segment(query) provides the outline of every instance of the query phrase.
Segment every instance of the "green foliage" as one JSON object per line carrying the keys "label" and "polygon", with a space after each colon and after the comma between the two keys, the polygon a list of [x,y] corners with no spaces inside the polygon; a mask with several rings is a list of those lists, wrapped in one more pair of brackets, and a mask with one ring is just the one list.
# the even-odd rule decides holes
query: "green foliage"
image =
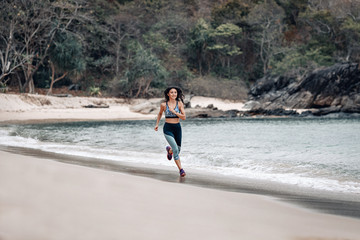
{"label": "green foliage", "polygon": [[[117,0],[105,1],[101,0],[87,1],[83,0],[43,1],[4,0],[0,9],[0,59],[6,56],[5,50],[10,49],[9,58],[13,67],[15,63],[21,64],[10,73],[22,76],[26,70],[39,72],[31,75],[37,87],[43,87],[49,85],[49,60],[56,65],[56,77],[68,71],[72,72],[81,71],[81,75],[69,75],[66,80],[79,81],[86,86],[105,86],[112,90],[111,81],[116,88],[115,94],[125,96],[148,96],[159,91],[153,88],[162,88],[166,85],[173,84],[187,86],[191,79],[213,77],[221,82],[231,79],[240,79],[245,82],[257,79],[268,71],[277,74],[302,74],[317,67],[326,66],[335,62],[344,60],[360,62],[360,22],[358,15],[360,6],[357,0],[350,0],[342,2],[332,1],[332,7],[325,1],[291,0],[237,0],[217,1],[205,0],[199,1],[191,0],[177,1],[155,0]],[[14,30],[12,42],[9,38],[11,29]],[[17,79],[8,75],[5,79]],[[28,46],[24,43],[31,38]],[[1,62],[0,69],[5,65]]]}
{"label": "green foliage", "polygon": [[148,32],[148,33],[144,35],[144,40],[145,44],[149,45],[151,49],[153,49],[155,52],[164,53],[168,52],[171,46],[171,45],[164,36],[160,33]]}
{"label": "green foliage", "polygon": [[128,72],[127,77],[132,80],[145,76],[152,76],[156,79],[163,79],[167,74],[166,69],[162,65],[160,60],[149,50],[143,48],[139,43],[135,43],[132,48],[134,55],[130,58],[128,62],[130,67]]}
{"label": "green foliage", "polygon": [[237,25],[240,26],[245,26],[246,24],[245,17],[249,14],[250,10],[250,3],[246,3],[246,1],[236,0],[229,0],[231,1],[226,1],[224,4],[217,6],[213,8],[211,13],[212,19],[212,24],[216,27],[222,24],[228,23],[232,23]]}
{"label": "green foliage", "polygon": [[85,61],[83,57],[82,50],[82,46],[80,42],[71,34],[67,33],[62,33],[57,35],[53,45],[49,52],[49,56],[51,60],[56,66],[60,71],[75,71],[80,72],[85,70]]}
{"label": "green foliage", "polygon": [[234,36],[238,35],[243,31],[239,27],[231,23],[227,23],[219,26],[211,33],[211,36],[215,37],[226,38],[234,37]]}
{"label": "green foliage", "polygon": [[47,66],[45,67],[41,67],[36,73],[34,77],[35,79],[35,83],[38,88],[48,88],[50,87],[51,77],[51,69]]}
{"label": "green foliage", "polygon": [[176,78],[181,80],[184,81],[190,80],[194,78],[194,74],[185,67],[184,68],[177,71],[176,74]]}
{"label": "green foliage", "polygon": [[285,15],[284,21],[289,25],[296,25],[298,16],[305,11],[306,11],[308,4],[308,0],[276,0],[276,3],[284,9]]}
{"label": "green foliage", "polygon": [[351,32],[357,36],[360,36],[360,21],[355,21],[353,18],[349,17],[347,18],[346,18],[342,25],[342,29],[349,32],[349,33]]}
{"label": "green foliage", "polygon": [[263,74],[266,74],[269,70],[269,63],[272,58],[276,57],[282,47],[282,40],[283,36],[284,26],[283,20],[285,15],[283,9],[272,0],[268,0],[255,6],[249,14],[247,19],[249,24],[253,29],[252,38],[253,42],[257,45],[258,49],[259,60],[263,66]]}
{"label": "green foliage", "polygon": [[194,26],[189,33],[187,43],[187,53],[189,64],[192,67],[198,69],[200,74],[202,74],[202,70],[206,62],[207,54],[206,48],[211,40],[210,36],[212,29],[211,27],[204,19],[200,18]]}
{"label": "green foliage", "polygon": [[191,50],[200,49],[204,48],[204,44],[208,42],[210,38],[210,36],[212,29],[211,27],[204,19],[200,18],[197,22],[193,29],[190,32],[189,37],[189,41],[188,46],[189,46]]}
{"label": "green foliage", "polygon": [[6,93],[7,91],[7,85],[5,83],[1,82],[0,83],[0,93]]}
{"label": "green foliage", "polygon": [[114,1],[113,1],[93,0],[92,1],[88,1],[88,8],[90,12],[94,15],[99,22],[105,22],[106,19],[112,15],[116,13],[119,7]]}
{"label": "green foliage", "polygon": [[91,86],[89,89],[89,92],[91,96],[93,96],[97,97],[102,95],[100,88],[100,87]]}
{"label": "green foliage", "polygon": [[[217,28],[213,29],[204,19],[200,19],[190,33],[190,38],[188,42],[188,52],[192,54],[194,61],[198,61],[197,62],[199,69],[206,67],[209,69],[213,68],[216,72],[221,73],[215,69],[218,69],[219,63],[222,67],[226,66],[228,74],[231,67],[231,58],[238,56],[242,53],[237,45],[239,38],[237,38],[243,30],[237,26],[231,23],[221,24]],[[230,77],[231,74],[227,76]]]}
{"label": "green foliage", "polygon": [[346,60],[357,61],[355,62],[360,62],[360,20],[357,20],[357,22],[354,18],[348,17],[347,17],[342,24],[342,27],[341,27],[344,40],[347,51],[347,52]]}
{"label": "green foliage", "polygon": [[109,67],[113,64],[111,63],[115,60],[110,56],[104,56],[100,58],[97,58],[99,59],[93,61],[94,66],[104,69]]}
{"label": "green foliage", "polygon": [[135,0],[135,4],[137,4],[145,11],[148,16],[160,16],[163,12],[164,10],[171,2],[164,0]]}
{"label": "green foliage", "polygon": [[283,75],[292,75],[296,76],[299,75],[301,76],[308,72],[313,70],[318,67],[324,66],[328,66],[333,64],[332,58],[324,53],[322,47],[317,48],[307,49],[304,52],[300,49],[289,49],[280,61],[273,59],[270,63],[272,67],[272,73]]}
{"label": "green foliage", "polygon": [[213,45],[208,47],[209,50],[214,50],[218,52],[222,55],[229,56],[233,56],[240,55],[241,53],[240,48],[236,46],[235,41],[236,36],[237,36],[243,31],[239,27],[235,25],[230,23],[219,25],[215,30],[211,31],[210,35],[213,39],[215,44]]}
{"label": "green foliage", "polygon": [[127,89],[129,96],[139,96],[141,90],[143,90],[142,95],[146,95],[146,93],[151,84],[156,85],[161,85],[166,77],[168,76],[168,72],[163,66],[160,60],[148,49],[144,49],[142,45],[137,42],[134,42],[129,45],[131,56],[128,60],[128,68],[124,75],[125,79],[121,80],[122,87]]}
{"label": "green foliage", "polygon": [[180,42],[184,41],[185,38],[188,33],[190,24],[189,20],[183,13],[174,11],[169,11],[166,15],[162,16],[161,17],[158,22],[153,25],[152,30],[160,33],[167,38],[169,42],[177,43]]}
{"label": "green foliage", "polygon": [[334,38],[335,39],[338,26],[336,20],[336,16],[333,16],[329,10],[320,10],[318,11],[308,10],[300,15],[301,19],[307,26],[311,27],[311,40],[313,43],[316,42],[320,45],[327,44],[335,44]]}
{"label": "green foliage", "polygon": [[[232,66],[231,62],[232,58],[242,54],[242,53],[237,45],[237,36],[243,31],[239,27],[231,23],[225,23],[227,24],[222,24],[215,29],[211,31],[210,36],[212,38],[213,44],[208,47],[208,50],[214,52],[215,55],[219,57],[220,63],[222,67],[220,68],[217,64],[215,69],[219,69],[220,70],[215,71],[224,77],[232,78],[233,74],[233,71],[231,71]],[[226,66],[226,72],[221,70]]]}

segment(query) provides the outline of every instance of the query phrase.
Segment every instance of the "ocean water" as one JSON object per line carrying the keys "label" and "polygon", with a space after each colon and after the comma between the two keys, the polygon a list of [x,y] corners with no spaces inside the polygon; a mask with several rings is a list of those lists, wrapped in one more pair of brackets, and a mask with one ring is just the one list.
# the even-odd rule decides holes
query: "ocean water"
{"label": "ocean water", "polygon": [[[181,155],[181,159],[184,169],[193,169],[228,176],[263,180],[316,189],[342,193],[360,194],[360,119],[297,119],[209,119],[187,120],[182,122],[183,136]],[[154,132],[155,121],[84,122],[26,125],[0,125],[0,144],[6,146],[23,147],[64,154],[140,164],[144,163],[159,166],[172,166],[176,169],[174,162],[167,160],[165,148],[167,144],[160,128],[158,132]]]}

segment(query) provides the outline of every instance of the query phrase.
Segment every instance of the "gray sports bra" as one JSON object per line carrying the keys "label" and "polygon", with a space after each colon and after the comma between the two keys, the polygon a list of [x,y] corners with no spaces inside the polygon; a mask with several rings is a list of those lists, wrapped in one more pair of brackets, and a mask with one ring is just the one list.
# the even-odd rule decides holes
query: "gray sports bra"
{"label": "gray sports bra", "polygon": [[[180,118],[177,116],[169,110],[168,102],[166,102],[165,117],[166,118]],[[178,100],[176,103],[175,112],[180,113],[180,111],[178,105]]]}

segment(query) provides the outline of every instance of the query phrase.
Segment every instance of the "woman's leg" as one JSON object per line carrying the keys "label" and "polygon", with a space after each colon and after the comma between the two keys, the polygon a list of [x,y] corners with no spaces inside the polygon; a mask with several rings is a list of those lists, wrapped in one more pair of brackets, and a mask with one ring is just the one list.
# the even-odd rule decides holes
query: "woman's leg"
{"label": "woman's leg", "polygon": [[167,141],[171,147],[170,153],[171,151],[173,154],[174,159],[177,166],[180,171],[182,168],[180,158],[179,156],[180,148],[177,144],[174,138],[174,137],[164,134],[165,137]]}
{"label": "woman's leg", "polygon": [[[165,124],[164,127],[164,135],[167,141],[171,147],[171,151],[172,151],[175,162],[178,168],[178,169],[183,171],[182,168],[179,154],[181,149],[181,143],[182,133],[181,126],[180,124],[172,125]],[[186,175],[181,175],[184,176]]]}
{"label": "woman's leg", "polygon": [[167,135],[169,134],[164,134],[165,137],[167,141],[171,147],[173,155],[175,161],[180,159],[179,154],[179,147],[176,142],[173,136]]}
{"label": "woman's leg", "polygon": [[175,160],[175,162],[179,170],[183,169],[182,168],[180,158],[178,159],[180,160]]}

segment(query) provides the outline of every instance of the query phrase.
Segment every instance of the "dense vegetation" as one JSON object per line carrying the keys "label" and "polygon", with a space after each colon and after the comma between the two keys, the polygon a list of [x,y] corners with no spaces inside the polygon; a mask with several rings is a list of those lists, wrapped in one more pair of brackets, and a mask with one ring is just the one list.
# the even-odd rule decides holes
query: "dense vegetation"
{"label": "dense vegetation", "polygon": [[38,88],[49,88],[50,93],[53,85],[77,83],[84,89],[96,94],[100,92],[118,96],[135,97],[145,97],[158,96],[165,86],[175,84],[184,88],[187,92],[221,97],[240,98],[250,83],[266,74],[279,74],[298,77],[315,68],[343,61],[360,62],[360,1],[356,0],[181,0],[174,1],[160,0],[96,0],[92,1],[78,0],[2,0],[0,7],[0,88],[8,85],[17,86],[23,92],[33,92]]}

